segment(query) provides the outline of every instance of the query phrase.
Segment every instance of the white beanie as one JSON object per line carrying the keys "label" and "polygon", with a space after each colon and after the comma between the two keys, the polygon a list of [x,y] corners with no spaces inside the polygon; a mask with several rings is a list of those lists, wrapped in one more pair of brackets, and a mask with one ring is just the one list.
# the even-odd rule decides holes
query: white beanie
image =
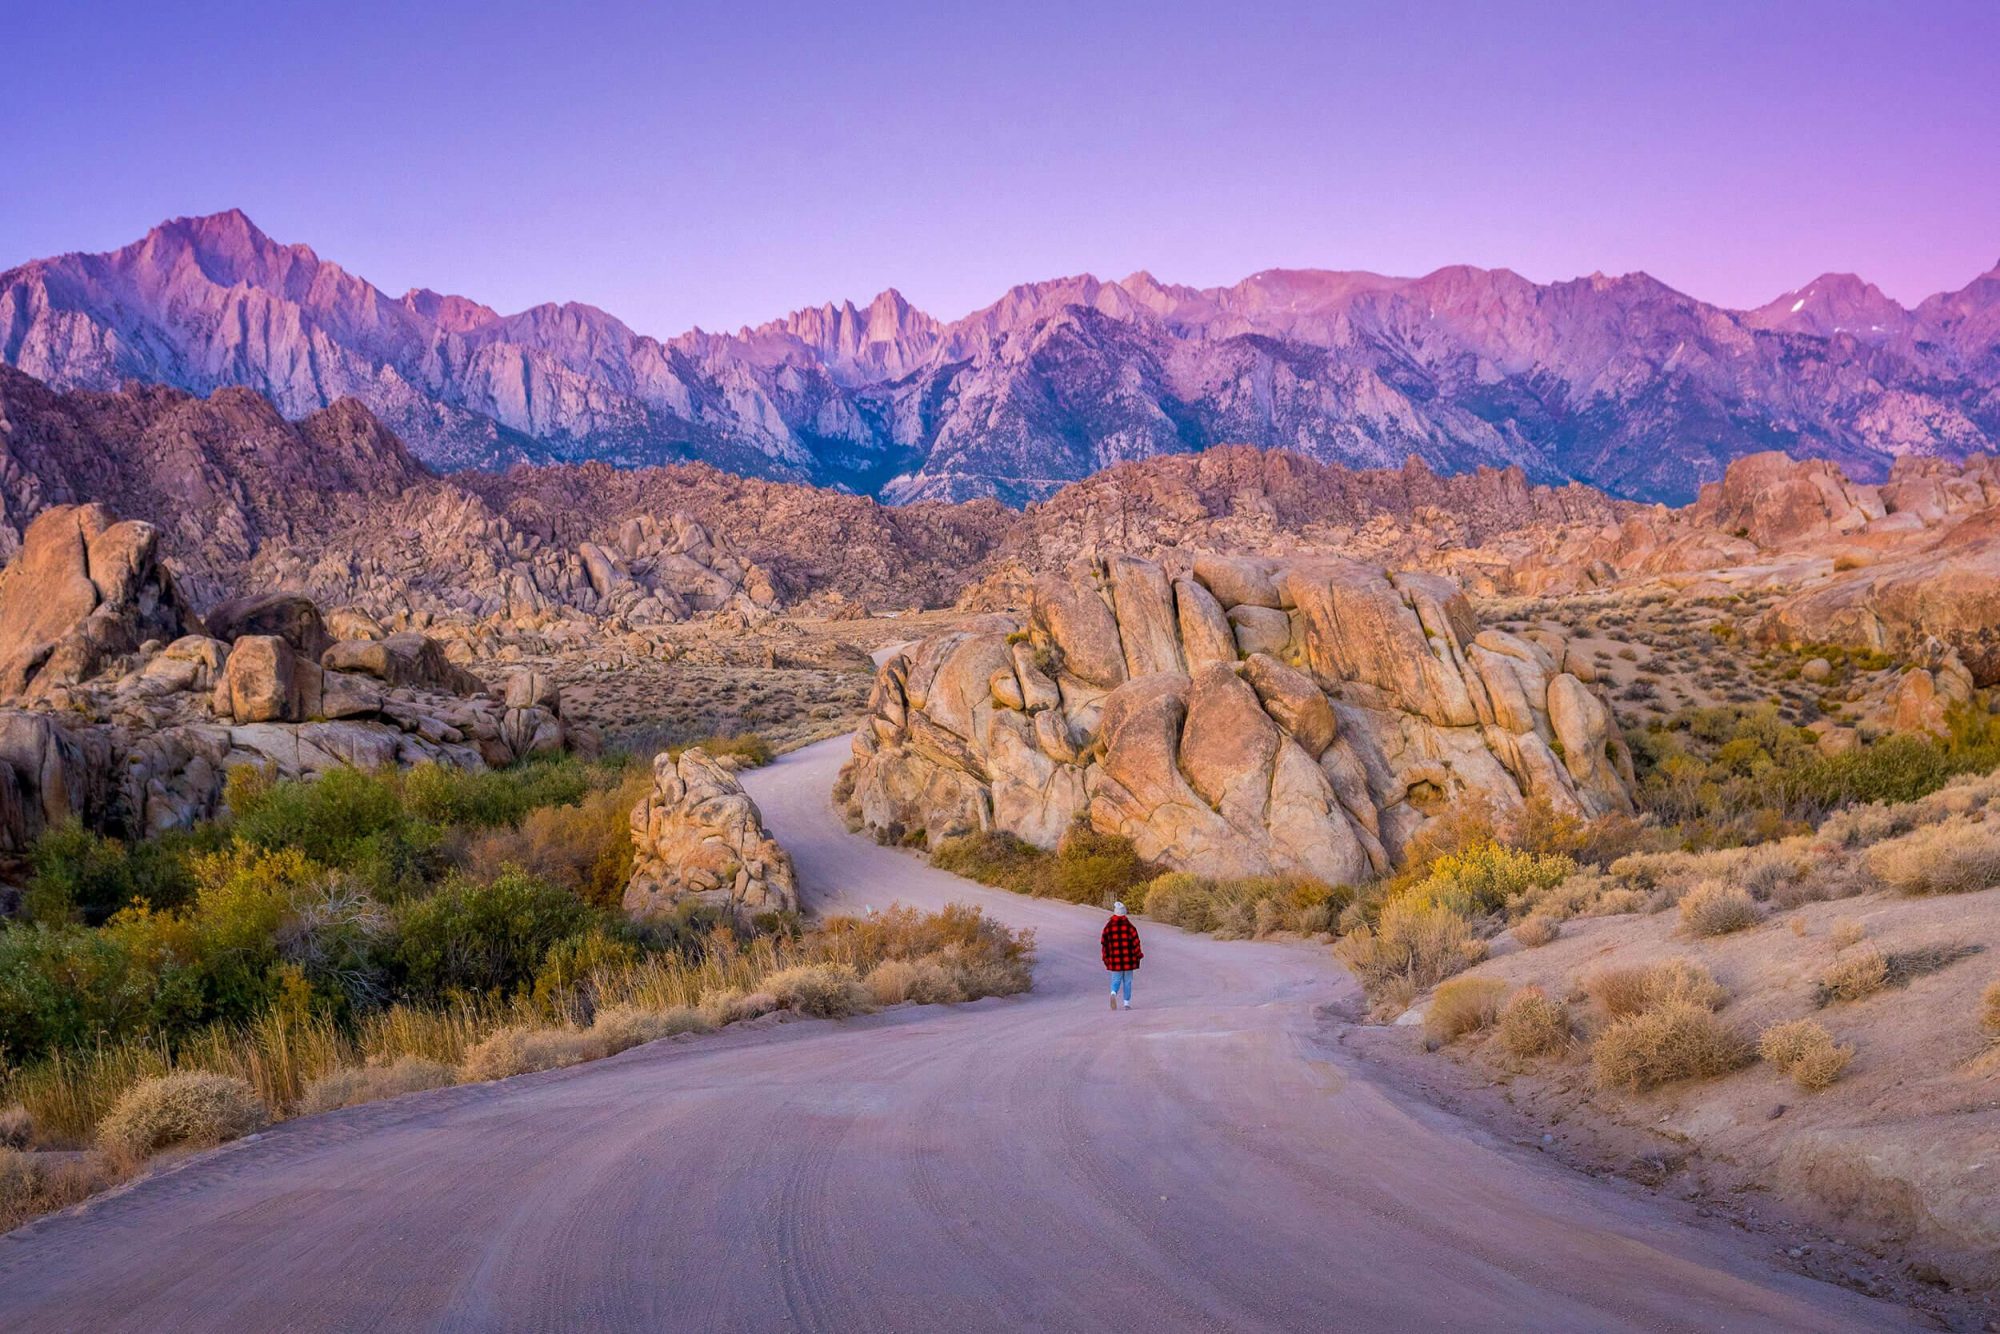
{"label": "white beanie", "polygon": [[1122,900],[1114,903],[1113,913],[1120,916],[1125,915],[1126,910]]}

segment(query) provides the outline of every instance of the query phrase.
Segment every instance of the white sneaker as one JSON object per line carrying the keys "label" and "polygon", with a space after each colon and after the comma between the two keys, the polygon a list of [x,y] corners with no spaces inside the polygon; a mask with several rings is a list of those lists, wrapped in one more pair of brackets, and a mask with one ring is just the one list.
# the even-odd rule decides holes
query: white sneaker
{"label": "white sneaker", "polygon": [[1119,1007],[1119,998],[1114,992],[1110,997],[1110,1008],[1115,1012]]}
{"label": "white sneaker", "polygon": [[1128,1010],[1132,1008],[1130,1000],[1127,1000],[1122,1003],[1122,1009]]}

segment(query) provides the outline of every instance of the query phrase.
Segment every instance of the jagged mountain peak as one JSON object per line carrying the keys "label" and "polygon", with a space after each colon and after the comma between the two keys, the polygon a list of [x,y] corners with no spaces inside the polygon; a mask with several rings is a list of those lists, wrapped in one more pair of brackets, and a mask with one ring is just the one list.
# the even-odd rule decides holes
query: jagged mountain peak
{"label": "jagged mountain peak", "polygon": [[1508,269],[1449,264],[1417,278],[1338,269],[1272,267],[1224,287],[1167,284],[1145,269],[1111,282],[1083,272],[1014,286],[989,305],[946,324],[887,287],[866,303],[833,301],[740,331],[646,338],[598,307],[553,301],[505,316],[475,301],[419,287],[393,299],[305,246],[274,242],[239,209],[166,222],[119,252],[55,257],[0,275],[0,359],[61,388],[110,389],[131,378],[205,393],[234,384],[263,394],[294,419],[352,395],[439,467],[498,467],[522,461],[599,459],[622,465],[696,458],[741,471],[911,499],[995,495],[1022,502],[1115,461],[1201,449],[1226,439],[1292,447],[1329,462],[1382,467],[1414,454],[1439,471],[1518,466],[1534,481],[1583,479],[1641,498],[1685,499],[1738,456],[1772,447],[1834,459],[1859,477],[1881,476],[1898,456],[1991,450],[2000,428],[2000,269],[1906,311],[1855,275],[1829,274],[1757,311],[1723,311],[1640,272],[1535,283]]}
{"label": "jagged mountain peak", "polygon": [[1911,313],[1872,284],[1851,273],[1829,272],[1757,309],[1745,313],[1745,322],[1755,328],[1827,338],[1843,333],[1865,342],[1880,342],[1908,333]]}

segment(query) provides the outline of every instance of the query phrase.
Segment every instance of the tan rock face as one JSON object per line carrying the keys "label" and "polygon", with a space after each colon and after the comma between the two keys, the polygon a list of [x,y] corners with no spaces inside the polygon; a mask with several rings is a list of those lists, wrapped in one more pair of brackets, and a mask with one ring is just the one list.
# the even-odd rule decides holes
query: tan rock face
{"label": "tan rock face", "polygon": [[744,914],[798,910],[798,897],[790,858],[764,829],[759,811],[733,774],[695,747],[676,759],[663,752],[654,759],[654,789],[633,809],[630,826],[635,852],[634,868],[623,897],[624,910],[636,919],[664,915],[686,902],[725,907]]}
{"label": "tan rock face", "polygon": [[130,653],[149,640],[169,641],[181,636],[191,619],[179,598],[170,575],[157,561],[157,534],[150,524],[118,521],[104,506],[58,506],[42,512],[24,533],[20,552],[0,575],[0,699],[37,698],[92,677],[117,655]]}
{"label": "tan rock face", "polygon": [[[1179,579],[1149,561],[1117,556],[1038,583],[1023,635],[952,633],[932,637],[886,663],[878,675],[868,724],[855,738],[849,811],[885,839],[921,828],[931,839],[994,828],[1051,847],[1074,819],[1131,838],[1143,856],[1213,875],[1301,874],[1348,883],[1387,871],[1417,831],[1456,801],[1479,797],[1506,808],[1534,793],[1580,815],[1630,809],[1630,763],[1598,691],[1562,668],[1567,648],[1476,629],[1469,605],[1448,581],[1337,560],[1200,559]],[[1259,634],[1257,651],[1224,654],[1222,625]]]}

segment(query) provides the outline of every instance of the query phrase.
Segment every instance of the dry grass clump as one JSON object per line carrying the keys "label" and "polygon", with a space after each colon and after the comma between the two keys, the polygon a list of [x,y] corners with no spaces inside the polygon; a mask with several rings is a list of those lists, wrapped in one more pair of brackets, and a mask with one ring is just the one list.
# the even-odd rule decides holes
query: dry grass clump
{"label": "dry grass clump", "polygon": [[1816,1004],[1823,1006],[1838,1001],[1856,1001],[1881,990],[1890,982],[1889,960],[1873,945],[1844,954],[1822,970],[1816,985]]}
{"label": "dry grass clump", "polygon": [[98,1128],[99,1146],[115,1161],[134,1164],[166,1148],[203,1147],[235,1139],[264,1125],[269,1111],[247,1080],[189,1069],[151,1078],[132,1085],[112,1108]]}
{"label": "dry grass clump", "polygon": [[1439,1042],[1448,1042],[1492,1024],[1498,1016],[1507,985],[1497,979],[1468,977],[1450,979],[1438,985],[1424,1017],[1426,1035]]}
{"label": "dry grass clump", "polygon": [[1832,1085],[1855,1055],[1852,1044],[1837,1044],[1824,1026],[1812,1019],[1800,1019],[1766,1028],[1760,1036],[1757,1050],[1763,1059],[1790,1076],[1798,1087],[1807,1091],[1817,1091]]}
{"label": "dry grass clump", "polygon": [[1669,1001],[1686,1001],[1710,1010],[1720,1009],[1728,1000],[1728,992],[1704,965],[1684,958],[1672,958],[1652,965],[1608,966],[1585,973],[1581,983],[1583,990],[1613,1019],[1625,1018]]}
{"label": "dry grass clump", "polygon": [[907,1002],[922,1004],[952,1003],[969,998],[965,989],[949,968],[935,959],[887,959],[876,965],[862,980],[875,1005],[884,1007]]}
{"label": "dry grass clump", "polygon": [[1987,987],[1982,994],[1981,1000],[1980,1025],[1993,1041],[2000,1041],[2000,980],[1996,980]]}
{"label": "dry grass clump", "polygon": [[0,1234],[32,1218],[74,1205],[116,1181],[120,1173],[100,1154],[56,1155],[29,1153],[0,1146]]}
{"label": "dry grass clump", "polygon": [[1560,933],[1560,926],[1555,918],[1538,913],[1525,917],[1511,928],[1511,936],[1525,948],[1535,948],[1548,944],[1557,939]]}
{"label": "dry grass clump", "polygon": [[1750,1060],[1751,1044],[1704,1005],[1687,999],[1672,999],[1614,1021],[1601,1032],[1592,1046],[1593,1071],[1599,1087],[1640,1092],[1680,1080],[1716,1077],[1741,1067]]}
{"label": "dry grass clump", "polygon": [[2000,822],[1975,823],[1959,814],[1870,848],[1867,857],[1869,868],[1888,886],[1908,895],[1974,892],[2000,884]]}
{"label": "dry grass clump", "polygon": [[1866,937],[1866,928],[1854,918],[1840,918],[1833,923],[1830,935],[1830,942],[1837,953],[1859,943]]}
{"label": "dry grass clump", "polygon": [[1526,986],[1517,991],[1499,1013],[1497,1036],[1504,1050],[1515,1057],[1530,1058],[1551,1054],[1567,1046],[1571,1038],[1569,1019],[1563,1007],[1537,986]]}
{"label": "dry grass clump", "polygon": [[386,1064],[343,1067],[319,1078],[308,1086],[297,1108],[299,1115],[311,1115],[407,1094],[449,1086],[458,1080],[455,1071],[445,1064],[416,1057],[405,1056]]}
{"label": "dry grass clump", "polygon": [[512,1024],[494,1032],[469,1049],[460,1068],[460,1077],[467,1082],[478,1082],[565,1067],[608,1055],[603,1038],[587,1030]]}
{"label": "dry grass clump", "polygon": [[33,1139],[34,1125],[32,1116],[22,1106],[14,1105],[0,1109],[0,1149],[25,1149]]}
{"label": "dry grass clump", "polygon": [[760,1017],[781,1008],[775,996],[765,991],[746,992],[731,989],[704,996],[698,1011],[705,1020],[716,1027]]}
{"label": "dry grass clump", "polygon": [[599,1039],[609,1055],[647,1043],[686,1033],[708,1032],[713,1027],[697,1008],[689,1007],[673,1007],[661,1011],[630,1005],[617,1005],[597,1011],[590,1032]]}
{"label": "dry grass clump", "polygon": [[785,969],[766,978],[763,986],[783,1007],[812,1018],[840,1018],[862,1013],[872,1008],[871,995],[861,984],[853,968],[843,964],[809,964]]}
{"label": "dry grass clump", "polygon": [[1708,881],[1697,886],[1681,898],[1679,906],[1680,923],[1690,935],[1701,938],[1718,936],[1753,926],[1760,920],[1759,910],[1749,893],[1742,888],[1717,881]]}

